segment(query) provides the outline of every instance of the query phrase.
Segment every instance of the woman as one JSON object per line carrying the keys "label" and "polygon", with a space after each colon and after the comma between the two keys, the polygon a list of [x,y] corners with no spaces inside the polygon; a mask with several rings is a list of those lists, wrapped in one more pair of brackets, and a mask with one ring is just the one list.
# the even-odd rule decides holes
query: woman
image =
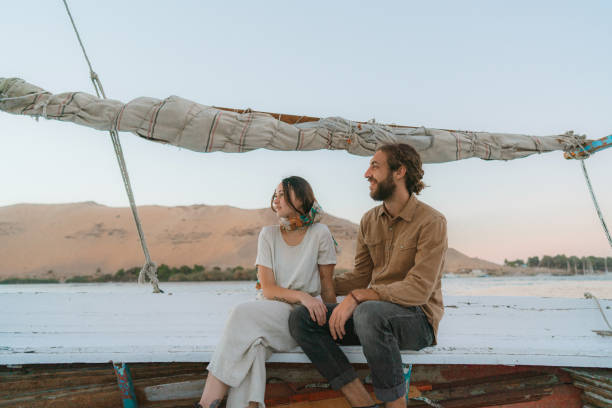
{"label": "woman", "polygon": [[[285,179],[278,185],[272,198],[271,207],[279,218],[280,224],[264,227],[259,236],[256,262],[259,280],[264,299],[245,303],[235,308],[230,315],[220,342],[208,366],[209,372],[203,394],[196,408],[216,408],[229,390],[227,408],[264,407],[265,381],[265,361],[274,352],[290,351],[297,346],[288,330],[288,318],[294,304],[302,304],[307,308],[312,319],[322,326],[325,322],[327,309],[324,302],[335,303],[332,275],[336,260],[335,242],[327,226],[318,223],[322,212],[307,181],[300,177],[294,176]],[[316,297],[320,294],[323,301]]]}

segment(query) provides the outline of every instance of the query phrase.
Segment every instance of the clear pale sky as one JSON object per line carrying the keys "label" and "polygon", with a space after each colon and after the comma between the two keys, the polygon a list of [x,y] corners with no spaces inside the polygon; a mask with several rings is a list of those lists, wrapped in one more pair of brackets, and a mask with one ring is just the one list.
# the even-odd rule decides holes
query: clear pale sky
{"label": "clear pale sky", "polygon": [[[550,135],[572,130],[596,139],[612,133],[612,2],[600,1],[325,2],[249,1],[217,2],[193,1],[70,1],[70,6],[95,69],[102,79],[108,97],[126,102],[141,95],[162,98],[175,94],[203,104],[324,117],[328,116],[430,127]],[[429,185],[420,198],[445,214],[449,222],[449,245],[467,254],[495,261],[547,254],[612,255],[594,210],[578,162],[564,160],[561,153],[550,153],[507,162],[472,159],[449,163],[425,165],[425,182]],[[138,205],[225,204],[243,208],[265,208],[275,186],[282,177],[295,174],[309,179],[322,206],[330,213],[356,222],[373,205],[363,174],[370,159],[340,151],[294,152],[256,151],[244,154],[198,153],[153,143],[123,132],[121,138]],[[108,134],[71,124],[13,116],[0,111],[0,206],[22,203],[56,203],[92,201],[111,206],[128,206],[127,200]],[[61,1],[21,1],[2,4],[0,77],[19,77],[53,92],[80,91],[94,93],[86,65]],[[592,156],[586,163],[604,215],[612,224],[612,149]]]}

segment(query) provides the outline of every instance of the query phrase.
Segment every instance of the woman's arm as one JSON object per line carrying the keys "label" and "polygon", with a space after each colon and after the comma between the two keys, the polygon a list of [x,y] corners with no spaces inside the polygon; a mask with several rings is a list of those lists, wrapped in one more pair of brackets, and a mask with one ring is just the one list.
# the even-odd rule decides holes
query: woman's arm
{"label": "woman's arm", "polygon": [[295,290],[287,289],[277,285],[274,276],[272,269],[261,265],[257,265],[258,277],[262,288],[263,296],[267,299],[280,301],[291,304],[303,303],[304,295],[310,296],[304,292]]}
{"label": "woman's arm", "polygon": [[330,264],[328,265],[318,265],[321,283],[321,296],[324,302],[331,304],[336,303],[336,296],[334,286],[333,278],[334,264]]}
{"label": "woman's arm", "polygon": [[266,299],[279,301],[291,304],[295,304],[299,303],[303,305],[309,310],[311,318],[320,325],[324,325],[326,321],[327,307],[319,300],[302,291],[288,289],[277,285],[274,276],[272,269],[261,265],[257,265],[258,271],[258,276],[262,289],[263,295]]}

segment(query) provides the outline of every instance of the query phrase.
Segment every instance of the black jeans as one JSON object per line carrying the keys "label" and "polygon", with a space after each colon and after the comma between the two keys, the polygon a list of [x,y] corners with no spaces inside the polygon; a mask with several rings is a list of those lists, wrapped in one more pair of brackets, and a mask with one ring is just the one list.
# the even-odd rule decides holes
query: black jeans
{"label": "black jeans", "polygon": [[[312,320],[307,309],[302,306],[294,308],[289,319],[289,326],[291,334],[318,370],[329,382],[333,389],[339,389],[355,379],[357,375],[338,345],[362,345],[364,354],[371,370],[373,385],[376,397],[382,401],[393,401],[405,395],[406,389],[400,350],[417,350],[432,345],[434,338],[433,330],[422,310],[419,306],[405,307],[385,301],[367,301],[357,306],[352,316],[345,325],[346,336],[336,344],[331,336],[328,324],[320,326]],[[328,306],[327,322],[337,304]]]}

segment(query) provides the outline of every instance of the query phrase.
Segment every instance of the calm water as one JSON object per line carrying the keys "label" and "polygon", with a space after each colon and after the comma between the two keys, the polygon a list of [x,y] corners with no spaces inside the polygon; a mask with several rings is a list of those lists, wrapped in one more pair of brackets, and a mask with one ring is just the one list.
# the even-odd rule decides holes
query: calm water
{"label": "calm water", "polygon": [[[585,292],[590,292],[599,298],[612,299],[612,273],[599,275],[562,277],[552,276],[516,277],[447,278],[442,281],[444,295],[508,296],[529,296],[582,298]],[[119,293],[147,292],[151,290],[149,285],[139,285],[135,283],[92,283],[88,284],[38,284],[0,285],[0,293],[102,293],[106,292]],[[180,293],[185,292],[208,292],[220,295],[227,293],[244,293],[251,292],[255,293],[254,282],[172,282],[159,285],[166,292]]]}

